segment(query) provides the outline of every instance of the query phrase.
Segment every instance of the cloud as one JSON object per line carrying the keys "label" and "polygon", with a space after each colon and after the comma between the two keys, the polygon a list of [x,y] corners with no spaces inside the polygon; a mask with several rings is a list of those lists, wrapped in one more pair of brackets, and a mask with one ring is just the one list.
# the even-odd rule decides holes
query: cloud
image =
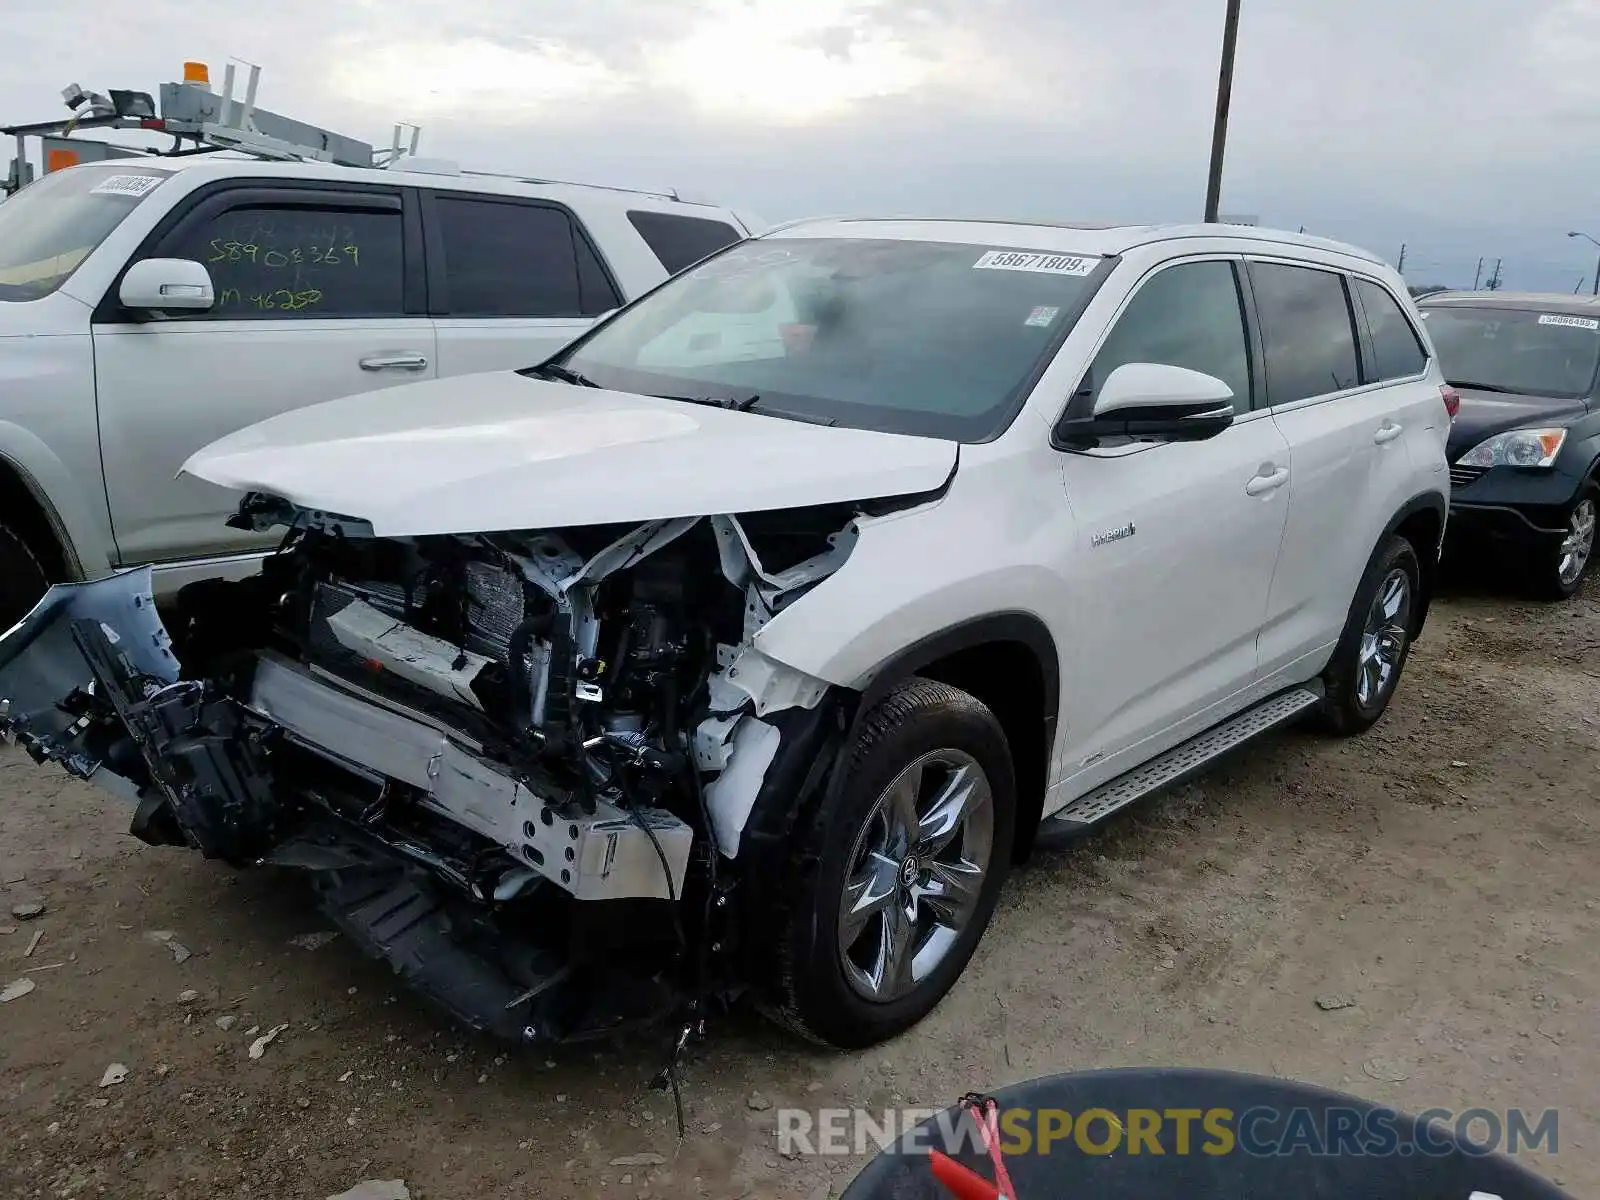
{"label": "cloud", "polygon": [[[775,219],[826,211],[923,211],[1073,218],[1188,219],[1198,216],[1204,190],[1224,0],[661,0],[347,0],[343,2],[210,0],[201,23],[177,0],[149,0],[111,36],[84,38],[82,12],[43,0],[9,0],[8,69],[0,78],[0,121],[42,119],[58,112],[62,85],[155,87],[189,57],[210,61],[216,80],[229,53],[264,64],[261,105],[387,145],[394,120],[423,124],[422,152],[486,169],[530,171],[608,182],[707,187]],[[1600,0],[1455,0],[1449,5],[1370,0],[1244,0],[1223,207],[1369,244],[1468,283],[1479,255],[1505,256],[1507,285],[1563,287],[1593,265],[1563,234],[1591,220],[1600,160]]]}

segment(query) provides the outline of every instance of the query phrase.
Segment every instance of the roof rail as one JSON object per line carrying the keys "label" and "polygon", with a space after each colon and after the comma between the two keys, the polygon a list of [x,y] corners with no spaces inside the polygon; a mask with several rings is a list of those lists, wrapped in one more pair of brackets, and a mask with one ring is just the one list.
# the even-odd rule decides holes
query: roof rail
{"label": "roof rail", "polygon": [[649,189],[582,182],[539,176],[530,176],[514,173],[461,169],[460,174],[467,177],[496,179],[542,186],[564,186],[607,191],[623,194],[649,196],[688,204],[705,205],[715,205],[716,201],[697,197],[692,200],[675,189]]}

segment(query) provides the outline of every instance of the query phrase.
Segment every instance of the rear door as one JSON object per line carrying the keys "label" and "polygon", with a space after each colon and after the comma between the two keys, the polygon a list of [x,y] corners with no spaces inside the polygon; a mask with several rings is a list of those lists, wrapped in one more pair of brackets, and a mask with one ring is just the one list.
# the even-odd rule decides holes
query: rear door
{"label": "rear door", "polygon": [[[1325,653],[1341,632],[1358,582],[1385,526],[1412,491],[1417,474],[1408,442],[1427,422],[1416,401],[1426,386],[1425,361],[1399,354],[1389,330],[1385,332],[1386,371],[1379,371],[1354,280],[1339,269],[1305,262],[1257,259],[1249,263],[1249,277],[1264,347],[1268,404],[1288,443],[1291,466],[1288,522],[1261,639],[1261,662],[1264,675],[1303,673],[1305,660]],[[1434,388],[1438,420],[1446,417]],[[1378,376],[1407,369],[1409,376]]]}
{"label": "rear door", "polygon": [[176,474],[188,455],[223,435],[290,409],[433,376],[435,356],[433,325],[426,315],[416,203],[398,186],[246,181],[203,187],[177,207],[132,258],[168,257],[198,260],[210,271],[217,300],[211,311],[141,320],[116,303],[119,275],[94,315],[93,336],[100,433],[106,492],[121,562],[167,561],[248,551],[268,546],[272,539],[225,526],[240,497],[229,490]]}
{"label": "rear door", "polygon": [[429,304],[438,338],[439,372],[442,376],[527,367],[548,357],[586,330],[596,317],[622,304],[620,293],[580,221],[564,206],[525,198],[437,189],[423,193],[423,214],[428,254]]}

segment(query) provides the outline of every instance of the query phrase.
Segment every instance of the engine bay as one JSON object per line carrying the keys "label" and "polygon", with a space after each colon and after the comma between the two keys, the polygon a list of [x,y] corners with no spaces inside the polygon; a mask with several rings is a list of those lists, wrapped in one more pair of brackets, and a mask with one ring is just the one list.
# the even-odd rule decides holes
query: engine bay
{"label": "engine bay", "polygon": [[[289,528],[261,572],[242,581],[207,580],[186,586],[158,620],[146,570],[57,591],[18,629],[22,644],[32,647],[7,667],[10,706],[0,718],[36,759],[54,761],[123,795],[136,806],[132,831],[154,845],[182,845],[238,866],[284,866],[309,871],[326,912],[367,950],[468,1024],[526,1041],[608,1032],[634,1011],[642,1021],[672,1007],[671,998],[707,994],[713,949],[724,952],[731,937],[712,926],[749,858],[740,847],[758,795],[784,790],[800,762],[815,765],[817,733],[790,736],[800,717],[817,725],[829,685],[771,660],[751,643],[760,627],[839,568],[857,541],[861,504],[634,524],[425,538],[377,538],[358,521],[303,510],[266,496],[249,496],[235,521],[257,529]],[[766,779],[781,749],[785,784]]]}

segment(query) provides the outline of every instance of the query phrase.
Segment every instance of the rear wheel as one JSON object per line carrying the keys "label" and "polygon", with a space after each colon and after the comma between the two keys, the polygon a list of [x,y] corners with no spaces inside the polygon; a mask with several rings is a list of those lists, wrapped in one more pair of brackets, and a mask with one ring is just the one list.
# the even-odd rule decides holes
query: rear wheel
{"label": "rear wheel", "polygon": [[0,524],[0,632],[8,630],[34,607],[50,585],[50,580],[38,557],[25,540],[7,526]]}
{"label": "rear wheel", "polygon": [[1326,692],[1318,722],[1328,731],[1342,735],[1357,734],[1371,727],[1386,711],[1409,656],[1416,607],[1419,602],[1421,574],[1419,560],[1410,542],[1398,536],[1391,537],[1369,564],[1353,600],[1341,638],[1324,676]]}
{"label": "rear wheel", "polygon": [[1600,515],[1600,489],[1590,482],[1582,488],[1567,515],[1565,530],[1558,541],[1535,554],[1529,581],[1536,595],[1544,599],[1563,600],[1570,598],[1579,590],[1586,570],[1592,560],[1596,542],[1597,519]]}
{"label": "rear wheel", "polygon": [[898,686],[869,713],[847,763],[844,783],[795,837],[780,894],[784,897],[776,919],[777,989],[764,1006],[770,1015],[805,1037],[841,1048],[861,1048],[889,1039],[920,1021],[954,985],[990,921],[1010,862],[1016,806],[1012,762],[1004,733],[992,711],[969,694],[933,681],[913,678]]}

